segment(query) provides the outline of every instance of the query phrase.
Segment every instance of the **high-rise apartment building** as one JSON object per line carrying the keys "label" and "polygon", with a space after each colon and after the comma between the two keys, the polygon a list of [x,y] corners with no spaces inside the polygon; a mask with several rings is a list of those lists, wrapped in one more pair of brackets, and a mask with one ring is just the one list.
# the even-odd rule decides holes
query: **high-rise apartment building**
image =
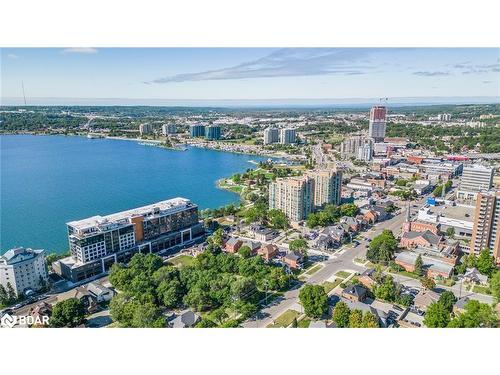
{"label": "high-rise apartment building", "polygon": [[190,136],[194,138],[195,137],[204,137],[205,135],[205,126],[201,124],[192,124],[194,125],[190,125]]}
{"label": "high-rise apartment building", "polygon": [[150,134],[153,132],[153,128],[152,124],[146,123],[144,123],[139,125],[139,131],[141,136],[146,134]]}
{"label": "high-rise apartment building", "polygon": [[366,144],[370,144],[373,151],[373,141],[371,138],[367,138],[363,136],[353,136],[343,140],[340,147],[341,157],[347,159],[353,157],[358,157],[359,153],[359,149]]}
{"label": "high-rise apartment building", "polygon": [[369,130],[369,136],[374,139],[375,142],[380,142],[384,140],[386,129],[387,108],[384,106],[373,106],[370,111]]}
{"label": "high-rise apartment building", "polygon": [[374,152],[373,147],[373,142],[369,141],[367,141],[361,145],[358,149],[357,155],[357,159],[363,161],[368,162],[372,160],[373,152]]}
{"label": "high-rise apartment building", "polygon": [[36,250],[29,248],[20,247],[8,250],[5,254],[0,256],[0,283],[7,291],[10,284],[17,296],[29,290],[38,291],[46,285],[48,280],[47,267],[44,254],[44,250]]}
{"label": "high-rise apartment building", "polygon": [[162,134],[165,136],[172,134],[175,134],[177,129],[175,124],[166,124],[162,125]]}
{"label": "high-rise apartment building", "polygon": [[268,128],[264,130],[264,137],[263,142],[266,146],[266,144],[278,143],[280,140],[280,134],[279,129],[275,128]]}
{"label": "high-rise apartment building", "polygon": [[295,129],[287,128],[283,128],[280,132],[280,143],[283,144],[292,144],[296,142],[296,133]]}
{"label": "high-rise apartment building", "polygon": [[331,169],[326,169],[309,172],[309,176],[314,179],[314,202],[315,208],[320,208],[327,204],[332,204],[339,205],[341,200],[341,196],[342,174]]}
{"label": "high-rise apartment building", "polygon": [[481,191],[477,195],[474,224],[473,229],[470,247],[470,252],[478,253],[485,248],[489,248],[497,263],[500,263],[500,190]]}
{"label": "high-rise apartment building", "polygon": [[492,186],[493,181],[494,169],[492,168],[477,164],[466,166],[464,166],[457,193],[457,198],[461,200],[468,201],[475,200],[478,192],[485,190],[489,190]]}
{"label": "high-rise apartment building", "polygon": [[277,209],[282,211],[293,222],[298,222],[305,219],[314,210],[314,179],[306,175],[306,176],[297,177],[279,178],[274,182],[269,185],[269,207],[272,209]]}
{"label": "high-rise apartment building", "polygon": [[69,244],[71,253],[70,257],[60,260],[56,266],[56,272],[68,279],[74,281],[80,281],[107,271],[116,262],[126,263],[135,252],[147,253],[171,250],[177,247],[191,242],[205,232],[198,218],[198,206],[183,198],[174,198],[149,205],[105,216],[96,216],[67,223]]}
{"label": "high-rise apartment building", "polygon": [[207,140],[217,140],[221,138],[221,127],[218,125],[210,125],[206,127],[205,131]]}

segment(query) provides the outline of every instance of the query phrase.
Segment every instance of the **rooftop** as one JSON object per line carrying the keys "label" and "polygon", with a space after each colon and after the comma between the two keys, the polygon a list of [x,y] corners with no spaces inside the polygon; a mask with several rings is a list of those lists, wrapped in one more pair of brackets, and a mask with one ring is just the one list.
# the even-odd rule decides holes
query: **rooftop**
{"label": "rooftop", "polygon": [[43,249],[36,250],[29,248],[20,247],[14,248],[9,250],[0,256],[0,263],[8,264],[9,265],[22,262],[23,261],[34,258],[39,255],[44,253]]}
{"label": "rooftop", "polygon": [[84,231],[88,229],[95,228],[102,230],[108,230],[110,224],[119,224],[128,222],[128,219],[137,216],[145,216],[152,218],[166,215],[181,211],[189,207],[197,207],[190,200],[180,197],[158,202],[148,205],[108,215],[104,216],[99,215],[80,220],[68,222],[67,225],[72,227],[78,231]]}

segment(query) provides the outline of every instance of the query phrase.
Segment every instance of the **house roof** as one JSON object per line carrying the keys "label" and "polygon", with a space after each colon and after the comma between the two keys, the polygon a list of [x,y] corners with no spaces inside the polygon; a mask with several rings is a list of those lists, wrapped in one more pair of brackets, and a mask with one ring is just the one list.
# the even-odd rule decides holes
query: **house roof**
{"label": "house roof", "polygon": [[459,309],[465,309],[465,306],[469,300],[469,298],[467,297],[463,297],[461,298],[455,302],[454,306],[458,308]]}
{"label": "house roof", "polygon": [[[449,275],[453,272],[453,265],[449,263],[443,261],[438,258],[422,255],[422,259],[423,267],[431,270],[436,272],[445,273]],[[403,263],[411,265],[415,265],[416,260],[419,254],[419,253],[412,251],[402,251],[396,255],[395,260]]]}
{"label": "house roof", "polygon": [[424,240],[432,245],[436,245],[436,246],[440,243],[441,239],[441,237],[435,234],[428,230],[427,230],[423,232],[419,232],[413,231],[405,232],[403,235],[404,238],[413,239],[420,237],[424,239]]}
{"label": "house roof", "polygon": [[292,251],[292,252],[287,253],[285,256],[285,258],[293,261],[298,261],[303,258],[302,257],[302,256]]}
{"label": "house roof", "polygon": [[198,321],[199,317],[199,316],[192,311],[191,310],[187,310],[182,313],[174,318],[171,322],[173,328],[177,328],[192,327]]}
{"label": "house roof", "polygon": [[112,293],[112,290],[96,282],[90,282],[87,287],[88,291],[97,296],[104,294]]}
{"label": "house roof", "polygon": [[359,298],[363,298],[366,295],[367,289],[358,284],[351,284],[344,289],[343,292],[344,293],[355,296]]}
{"label": "house roof", "polygon": [[414,303],[417,306],[424,306],[426,307],[430,305],[430,304],[439,300],[439,294],[431,290],[422,290],[415,296]]}
{"label": "house roof", "polygon": [[235,245],[238,243],[239,243],[243,242],[237,238],[233,237],[231,237],[226,243],[226,245],[234,246]]}
{"label": "house roof", "polygon": [[252,250],[254,250],[260,247],[261,245],[261,243],[259,242],[249,241],[245,241],[243,244],[243,246],[247,246]]}

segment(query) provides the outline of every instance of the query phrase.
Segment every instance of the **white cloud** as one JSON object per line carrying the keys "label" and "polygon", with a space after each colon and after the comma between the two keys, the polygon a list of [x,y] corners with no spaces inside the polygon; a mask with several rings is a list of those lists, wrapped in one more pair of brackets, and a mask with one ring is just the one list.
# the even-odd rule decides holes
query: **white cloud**
{"label": "white cloud", "polygon": [[62,51],[62,53],[67,54],[73,53],[84,54],[94,54],[98,53],[98,50],[94,48],[86,47],[76,47],[72,48],[67,48]]}
{"label": "white cloud", "polygon": [[18,55],[12,54],[8,54],[7,57],[11,59],[18,59],[19,57]]}

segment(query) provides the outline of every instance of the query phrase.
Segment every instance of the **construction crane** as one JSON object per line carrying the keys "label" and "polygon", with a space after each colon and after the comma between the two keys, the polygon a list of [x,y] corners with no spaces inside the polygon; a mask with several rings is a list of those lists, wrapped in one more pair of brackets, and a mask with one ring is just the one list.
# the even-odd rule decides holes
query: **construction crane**
{"label": "construction crane", "polygon": [[22,80],[22,89],[23,93],[24,103],[25,107],[27,105],[26,100],[24,85],[24,83]]}

